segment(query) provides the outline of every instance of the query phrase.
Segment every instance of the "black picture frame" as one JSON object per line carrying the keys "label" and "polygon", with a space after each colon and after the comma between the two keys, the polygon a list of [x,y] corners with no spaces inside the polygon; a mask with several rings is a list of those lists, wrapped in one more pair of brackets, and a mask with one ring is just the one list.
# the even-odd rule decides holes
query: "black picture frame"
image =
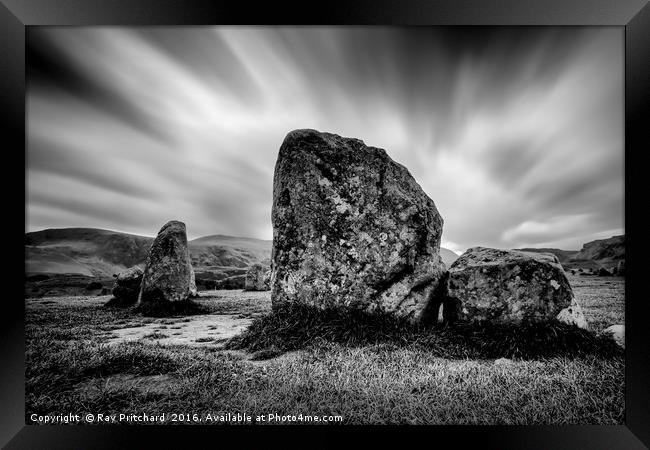
{"label": "black picture frame", "polygon": [[[449,0],[442,1],[394,0],[332,1],[309,5],[284,2],[261,2],[257,5],[235,0],[0,0],[0,108],[6,147],[4,186],[6,252],[11,255],[5,274],[0,330],[2,361],[0,368],[0,443],[9,449],[28,448],[133,448],[137,439],[139,446],[163,448],[194,445],[197,439],[216,445],[225,445],[224,434],[237,434],[236,438],[245,440],[251,433],[248,427],[205,427],[25,426],[24,303],[17,302],[23,295],[24,267],[17,265],[19,255],[24,253],[19,220],[9,220],[25,213],[26,188],[20,196],[18,165],[25,162],[25,27],[40,25],[107,25],[322,24],[402,25],[601,25],[625,27],[625,179],[626,287],[626,413],[625,426],[535,426],[517,427],[463,426],[403,428],[387,427],[364,427],[358,430],[368,437],[383,438],[388,431],[405,434],[398,439],[415,444],[413,433],[434,447],[441,447],[444,440],[455,447],[557,449],[640,449],[650,447],[650,357],[647,319],[649,315],[648,297],[643,288],[643,255],[649,254],[640,218],[644,213],[646,196],[643,184],[646,168],[641,160],[648,146],[647,139],[650,81],[650,7],[647,0]],[[299,429],[318,433],[319,438],[295,439],[295,428],[289,431],[275,427],[255,428],[273,440],[309,445],[327,442],[320,439],[331,427]]]}

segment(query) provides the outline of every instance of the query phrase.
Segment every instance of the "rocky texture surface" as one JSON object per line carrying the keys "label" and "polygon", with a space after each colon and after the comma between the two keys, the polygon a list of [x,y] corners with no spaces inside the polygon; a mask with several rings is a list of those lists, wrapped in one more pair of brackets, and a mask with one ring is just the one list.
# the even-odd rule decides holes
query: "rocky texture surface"
{"label": "rocky texture surface", "polygon": [[140,292],[143,275],[143,270],[139,267],[136,266],[128,269],[117,274],[112,293],[114,297],[124,303],[134,303],[137,301]]}
{"label": "rocky texture surface", "polygon": [[159,301],[183,301],[196,294],[196,287],[194,281],[194,273],[191,265],[187,242],[186,228],[184,223],[177,221],[170,221],[162,227],[152,244],[148,255],[144,272],[140,297],[140,302]]}
{"label": "rocky texture surface", "polygon": [[383,149],[368,147],[360,140],[312,130],[295,130],[287,135],[280,149],[274,176],[272,222],[274,227],[271,277],[273,306],[287,302],[298,302],[323,308],[328,307],[358,308],[369,311],[379,310],[417,321],[424,319],[428,300],[445,271],[439,253],[443,221],[434,203],[423,191],[405,167],[393,161]]}
{"label": "rocky texture surface", "polygon": [[570,325],[574,325],[580,328],[584,329],[588,329],[588,323],[586,319],[580,306],[575,299],[573,299],[568,307],[561,310],[556,317],[558,321]]}
{"label": "rocky texture surface", "polygon": [[610,336],[619,346],[625,348],[625,325],[619,324],[617,325],[613,325],[609,327],[602,331],[602,334]]}
{"label": "rocky texture surface", "polygon": [[269,283],[268,268],[260,264],[254,264],[248,269],[245,280],[245,284],[244,289],[248,291],[265,291],[270,289]]}
{"label": "rocky texture surface", "polygon": [[[580,309],[575,302],[571,287],[557,258],[551,254],[501,250],[481,247],[468,249],[451,267],[448,276],[446,294],[442,299],[444,316],[447,320],[489,321],[495,323],[514,323],[543,321],[554,319],[564,308],[572,308],[572,312]],[[567,314],[566,320],[578,316],[578,312]]]}

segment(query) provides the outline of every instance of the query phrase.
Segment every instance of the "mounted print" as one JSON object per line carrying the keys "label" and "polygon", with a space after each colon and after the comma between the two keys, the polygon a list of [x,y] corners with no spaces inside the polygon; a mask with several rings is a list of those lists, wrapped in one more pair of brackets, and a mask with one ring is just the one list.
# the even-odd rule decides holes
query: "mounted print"
{"label": "mounted print", "polygon": [[46,26],[27,29],[25,301],[26,367],[25,424],[262,424],[611,425],[625,423],[624,29],[620,27],[467,27],[235,26],[67,27]]}

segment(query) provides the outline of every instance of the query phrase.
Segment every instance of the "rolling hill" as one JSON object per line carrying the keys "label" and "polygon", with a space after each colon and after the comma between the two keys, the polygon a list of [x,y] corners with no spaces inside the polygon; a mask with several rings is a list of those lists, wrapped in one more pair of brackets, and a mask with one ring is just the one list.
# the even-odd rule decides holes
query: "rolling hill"
{"label": "rolling hill", "polygon": [[[110,277],[114,274],[134,265],[143,265],[153,238],[99,229],[83,228],[68,228],[64,229],[49,229],[25,234],[25,270],[27,274],[41,273],[46,274],[75,274],[98,277]],[[271,254],[271,241],[218,235],[197,238],[188,242],[193,265],[196,272],[212,272],[226,276],[245,273],[246,268],[255,263],[269,263]]]}
{"label": "rolling hill", "polygon": [[619,235],[607,239],[591,241],[583,245],[583,247],[573,258],[573,260],[590,260],[606,262],[609,261],[618,261],[625,258],[625,235]]}
{"label": "rolling hill", "polygon": [[[25,270],[27,274],[75,274],[96,277],[110,277],[114,274],[134,265],[143,265],[153,238],[100,229],[82,228],[64,228],[25,233]],[[188,241],[192,263],[198,279],[219,280],[245,274],[248,267],[255,263],[270,264],[272,241],[251,238],[220,235],[211,235]],[[445,248],[441,248],[441,256],[448,268],[458,257],[457,254]]]}
{"label": "rolling hill", "polygon": [[202,270],[209,270],[220,267],[231,267],[246,268],[255,263],[270,264],[272,241],[241,237],[236,237],[221,235],[213,235],[195,239],[188,242],[193,266]]}
{"label": "rolling hill", "polygon": [[[87,295],[89,282],[98,279],[104,288],[110,289],[113,282],[113,275],[133,265],[143,266],[153,238],[101,229],[81,228],[49,229],[25,234],[25,254],[26,292],[31,296],[54,295]],[[249,266],[258,263],[265,265],[270,264],[272,241],[249,238],[220,235],[211,235],[188,241],[198,289],[243,289],[245,274]],[[609,239],[587,242],[580,251],[545,248],[528,248],[519,250],[554,253],[567,270],[577,268],[597,270],[603,267],[611,270],[625,257],[624,236],[615,236]],[[448,268],[459,256],[451,250],[441,247],[440,252],[443,261]]]}
{"label": "rolling hill", "polygon": [[25,234],[25,269],[27,273],[61,273],[80,274],[98,277],[109,277],[129,267],[143,263],[153,238],[105,230],[86,228],[67,228],[65,229],[50,229]]}
{"label": "rolling hill", "polygon": [[625,235],[619,235],[606,239],[591,241],[584,244],[581,250],[565,250],[550,248],[526,248],[516,249],[522,251],[552,253],[558,257],[558,259],[565,269],[586,269],[597,270],[601,268],[605,268],[609,270],[617,266],[619,261],[625,260]]}

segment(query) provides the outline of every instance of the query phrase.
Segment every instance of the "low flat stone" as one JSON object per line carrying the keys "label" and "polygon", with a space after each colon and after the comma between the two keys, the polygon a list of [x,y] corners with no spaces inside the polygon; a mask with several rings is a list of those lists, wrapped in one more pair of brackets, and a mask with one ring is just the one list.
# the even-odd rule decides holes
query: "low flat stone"
{"label": "low flat stone", "polygon": [[444,316],[446,320],[488,321],[494,323],[507,323],[538,322],[556,319],[563,310],[568,309],[561,315],[562,321],[574,321],[578,326],[587,325],[575,299],[564,270],[554,254],[504,250],[480,247],[476,247],[468,250],[452,264],[449,271],[443,303]]}

